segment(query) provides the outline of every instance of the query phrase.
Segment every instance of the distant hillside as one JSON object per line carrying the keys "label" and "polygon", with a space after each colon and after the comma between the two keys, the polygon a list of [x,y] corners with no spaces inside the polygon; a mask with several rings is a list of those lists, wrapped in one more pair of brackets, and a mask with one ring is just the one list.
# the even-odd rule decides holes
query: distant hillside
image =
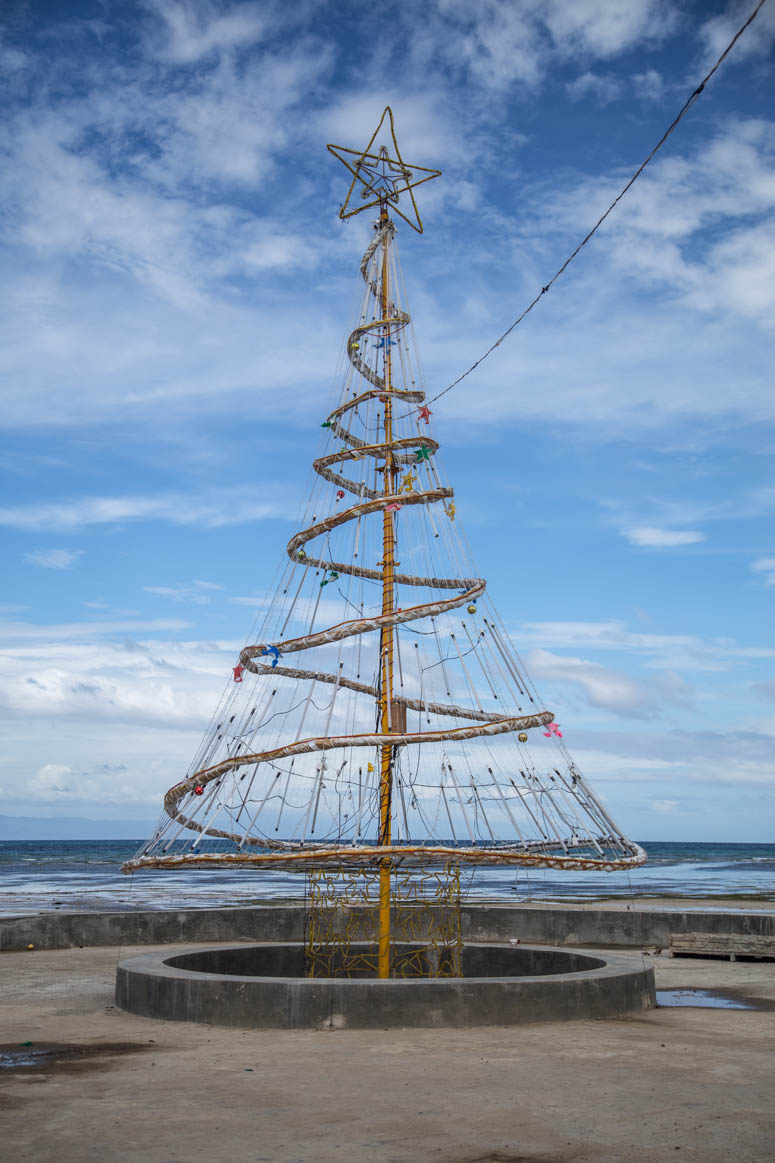
{"label": "distant hillside", "polygon": [[76,817],[16,817],[0,815],[0,841],[53,840],[141,840],[150,836],[155,827],[155,822],[148,820],[128,820],[88,819]]}

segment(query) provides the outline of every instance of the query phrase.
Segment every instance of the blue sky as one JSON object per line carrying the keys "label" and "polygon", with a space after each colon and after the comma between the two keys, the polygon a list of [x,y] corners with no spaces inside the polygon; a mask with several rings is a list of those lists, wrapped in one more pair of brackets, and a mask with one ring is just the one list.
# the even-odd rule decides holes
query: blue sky
{"label": "blue sky", "polygon": [[[278,565],[304,501],[361,291],[358,263],[370,230],[366,216],[343,225],[336,216],[348,183],[324,144],[364,145],[390,102],[404,159],[445,171],[418,194],[427,233],[398,232],[402,263],[429,395],[441,390],[487,348],[550,277],[636,167],[754,4],[648,0],[499,0],[384,4],[382,20],[361,3],[10,2],[0,24],[2,259],[1,369],[3,594],[0,633],[0,710],[5,741],[0,800],[4,813],[153,819],[165,789],[183,774]],[[434,430],[479,569],[584,773],[624,829],[635,838],[770,840],[775,802],[775,406],[771,360],[775,298],[775,111],[772,98],[775,4],[770,1],[644,177],[524,324],[472,375],[433,407]]]}

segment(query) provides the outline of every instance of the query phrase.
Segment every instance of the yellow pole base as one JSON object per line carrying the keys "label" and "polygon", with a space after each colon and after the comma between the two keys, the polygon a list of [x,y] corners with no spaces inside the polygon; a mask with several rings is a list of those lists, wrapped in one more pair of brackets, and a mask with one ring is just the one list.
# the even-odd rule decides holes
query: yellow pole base
{"label": "yellow pole base", "polygon": [[390,910],[391,906],[390,893],[390,862],[386,860],[381,866],[380,871],[379,902],[378,957],[378,978],[389,978],[390,974]]}

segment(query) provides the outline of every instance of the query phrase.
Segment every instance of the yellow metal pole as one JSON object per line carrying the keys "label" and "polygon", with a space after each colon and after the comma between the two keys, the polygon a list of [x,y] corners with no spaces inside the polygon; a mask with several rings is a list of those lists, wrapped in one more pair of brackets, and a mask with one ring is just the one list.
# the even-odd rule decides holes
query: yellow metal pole
{"label": "yellow metal pole", "polygon": [[[391,902],[390,898],[391,860],[385,857],[380,866],[378,953],[378,978],[388,978],[390,973]],[[387,324],[384,333],[384,436],[386,448],[383,491],[386,496],[395,491],[395,466],[390,445],[392,441],[391,355],[390,332]],[[381,681],[380,686],[381,732],[387,734],[392,730],[393,664],[393,626],[384,626],[380,634]],[[392,745],[383,745],[380,750],[379,847],[391,844],[392,782]],[[386,509],[383,513],[382,614],[391,614],[394,609],[394,582],[395,548],[394,515]],[[381,308],[383,320],[387,319],[390,306],[388,233],[383,236],[381,283]],[[389,222],[386,205],[382,201],[380,209],[380,228],[386,227]]]}

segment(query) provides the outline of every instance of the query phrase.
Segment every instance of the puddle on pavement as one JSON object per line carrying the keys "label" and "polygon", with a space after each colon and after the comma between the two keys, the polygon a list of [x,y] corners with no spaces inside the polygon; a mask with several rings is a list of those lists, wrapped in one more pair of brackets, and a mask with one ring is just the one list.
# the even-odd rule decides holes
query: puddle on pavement
{"label": "puddle on pavement", "polygon": [[152,1046],[141,1043],[118,1043],[86,1044],[23,1043],[0,1045],[0,1072],[47,1072],[56,1069],[87,1069],[91,1067],[103,1067],[104,1063],[95,1060],[149,1050]]}
{"label": "puddle on pavement", "polygon": [[738,999],[701,989],[686,988],[686,989],[656,990],[657,1005],[665,1007],[695,1007],[746,1010],[753,1010],[759,1007]]}

